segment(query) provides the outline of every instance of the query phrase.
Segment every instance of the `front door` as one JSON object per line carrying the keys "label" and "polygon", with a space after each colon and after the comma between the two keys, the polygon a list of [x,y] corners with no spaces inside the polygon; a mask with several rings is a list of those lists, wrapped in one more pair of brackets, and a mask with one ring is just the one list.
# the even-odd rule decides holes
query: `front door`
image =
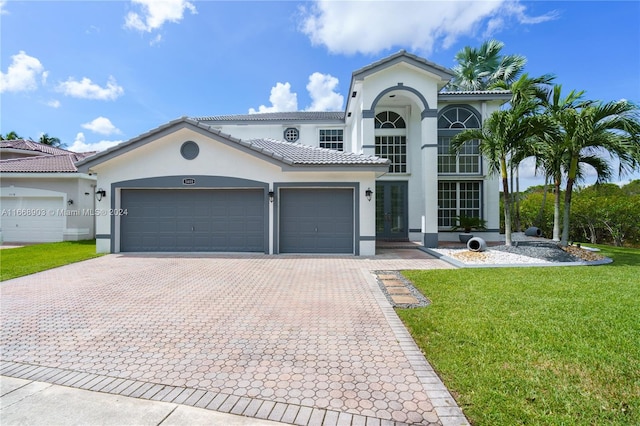
{"label": "front door", "polygon": [[376,184],[376,238],[382,240],[408,240],[408,183],[405,181],[378,181]]}

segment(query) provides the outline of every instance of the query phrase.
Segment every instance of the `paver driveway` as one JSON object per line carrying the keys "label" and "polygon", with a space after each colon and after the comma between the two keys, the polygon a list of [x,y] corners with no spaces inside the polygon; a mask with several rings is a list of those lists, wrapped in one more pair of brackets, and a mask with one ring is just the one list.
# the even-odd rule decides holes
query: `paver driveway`
{"label": "paver driveway", "polygon": [[444,424],[464,422],[461,412],[422,356],[376,284],[371,270],[449,268],[446,264],[415,250],[371,258],[342,257],[221,255],[184,256],[111,255],[1,283],[2,302],[1,373],[106,392],[181,403],[296,424],[351,424],[386,421]]}

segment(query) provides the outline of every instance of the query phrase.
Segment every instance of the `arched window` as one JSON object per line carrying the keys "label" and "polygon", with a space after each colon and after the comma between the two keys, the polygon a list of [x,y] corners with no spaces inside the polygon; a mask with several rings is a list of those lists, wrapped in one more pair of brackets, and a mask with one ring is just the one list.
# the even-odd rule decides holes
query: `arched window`
{"label": "arched window", "polygon": [[482,217],[482,185],[480,180],[451,180],[451,175],[463,175],[468,179],[469,175],[481,177],[481,157],[479,151],[479,141],[475,140],[466,143],[462,148],[457,156],[450,154],[450,146],[452,138],[465,129],[480,128],[481,124],[479,114],[470,107],[460,106],[449,106],[442,110],[438,117],[438,173],[442,176],[449,176],[448,180],[439,180],[438,185],[438,227],[445,229],[455,225],[455,216]]}
{"label": "arched window", "polygon": [[397,113],[392,111],[384,111],[379,113],[375,117],[375,155],[379,157],[388,159],[392,162],[389,167],[389,173],[407,173],[406,121]]}
{"label": "arched window", "polygon": [[385,111],[376,115],[375,120],[375,129],[387,128],[402,129],[407,128],[404,119],[398,114],[392,111]]}
{"label": "arched window", "polygon": [[438,120],[438,129],[457,129],[480,128],[480,122],[478,118],[474,113],[474,112],[464,107],[448,107],[443,110]]}
{"label": "arched window", "polygon": [[458,156],[452,155],[450,151],[451,140],[455,135],[463,130],[473,128],[480,128],[480,120],[474,111],[469,108],[461,106],[452,106],[444,109],[440,114],[438,120],[438,173],[443,174],[479,174],[481,162],[479,151],[479,141],[471,141],[466,143],[463,147]]}

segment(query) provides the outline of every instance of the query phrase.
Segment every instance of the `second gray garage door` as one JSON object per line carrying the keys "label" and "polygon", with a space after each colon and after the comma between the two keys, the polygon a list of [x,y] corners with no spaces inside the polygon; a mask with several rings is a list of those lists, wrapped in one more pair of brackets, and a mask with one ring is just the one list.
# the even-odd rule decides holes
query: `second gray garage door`
{"label": "second gray garage door", "polygon": [[287,188],[280,190],[279,206],[280,210],[279,233],[280,237],[279,248],[280,253],[354,253],[354,207],[353,190],[340,188],[332,189]]}
{"label": "second gray garage door", "polygon": [[128,214],[121,217],[121,251],[157,252],[162,251],[198,251],[265,252],[265,199],[263,190],[239,189],[220,190],[200,189],[189,190],[135,189],[128,189],[121,192],[121,204]]}

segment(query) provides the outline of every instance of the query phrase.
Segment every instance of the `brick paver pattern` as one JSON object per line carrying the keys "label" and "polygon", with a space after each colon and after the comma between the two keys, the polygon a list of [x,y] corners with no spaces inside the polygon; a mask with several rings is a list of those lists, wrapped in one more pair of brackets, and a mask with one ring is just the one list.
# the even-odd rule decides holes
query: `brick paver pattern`
{"label": "brick paver pattern", "polygon": [[0,341],[1,361],[49,367],[150,384],[146,388],[162,385],[237,396],[228,399],[248,407],[254,400],[271,401],[283,409],[282,419],[290,405],[326,410],[406,423],[441,423],[411,359],[388,319],[393,313],[385,312],[386,301],[369,271],[408,268],[447,268],[445,263],[423,256],[400,256],[405,259],[300,256],[222,255],[182,256],[109,255],[100,258],[1,283],[2,332]]}

